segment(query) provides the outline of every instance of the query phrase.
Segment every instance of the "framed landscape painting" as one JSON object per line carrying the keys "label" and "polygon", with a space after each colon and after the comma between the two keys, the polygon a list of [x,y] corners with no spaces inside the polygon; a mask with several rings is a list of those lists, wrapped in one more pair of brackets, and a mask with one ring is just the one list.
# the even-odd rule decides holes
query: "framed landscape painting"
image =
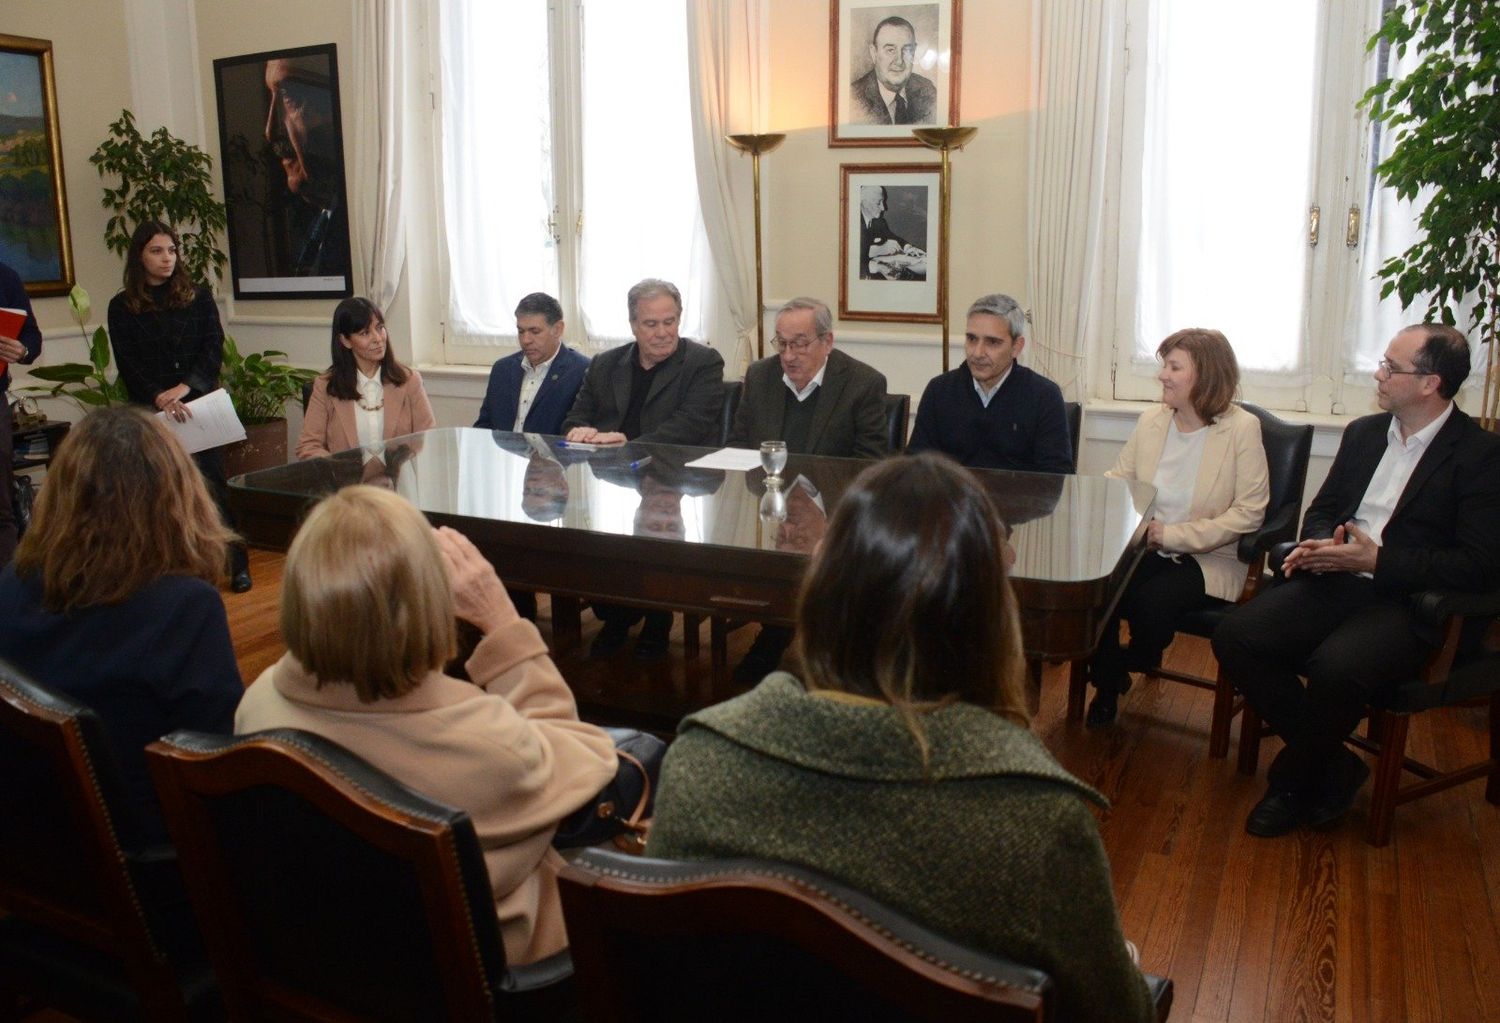
{"label": "framed landscape painting", "polygon": [[30,296],[66,295],[74,285],[74,275],[63,174],[51,41],[0,34],[0,259],[19,274]]}

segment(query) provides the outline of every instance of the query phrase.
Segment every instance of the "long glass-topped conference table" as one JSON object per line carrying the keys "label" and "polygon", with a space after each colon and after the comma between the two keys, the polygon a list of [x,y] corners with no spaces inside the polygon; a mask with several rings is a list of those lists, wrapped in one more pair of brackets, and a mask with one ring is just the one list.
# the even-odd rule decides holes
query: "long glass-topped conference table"
{"label": "long glass-topped conference table", "polygon": [[[780,488],[767,492],[763,471],[707,470],[686,465],[711,449],[633,443],[590,451],[564,445],[558,438],[447,427],[393,440],[376,450],[357,449],[233,478],[229,486],[242,533],[255,544],[285,549],[304,511],[317,499],[341,487],[362,482],[390,487],[406,496],[435,523],[462,530],[492,561],[508,585],[581,600],[598,600],[761,622],[791,623],[800,576],[843,492],[868,461],[791,455]],[[1010,528],[1015,560],[1011,576],[1021,610],[1026,655],[1034,664],[1087,657],[1141,553],[1154,492],[1149,485],[1112,478],[981,471],[980,476]]]}

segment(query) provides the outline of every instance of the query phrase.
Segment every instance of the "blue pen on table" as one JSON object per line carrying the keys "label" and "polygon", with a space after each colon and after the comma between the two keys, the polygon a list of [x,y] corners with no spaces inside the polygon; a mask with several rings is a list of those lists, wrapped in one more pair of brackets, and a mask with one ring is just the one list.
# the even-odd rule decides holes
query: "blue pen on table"
{"label": "blue pen on table", "polygon": [[648,455],[631,462],[629,468],[633,471],[638,470],[650,464],[654,457]]}
{"label": "blue pen on table", "polygon": [[577,442],[572,442],[564,440],[560,440],[555,442],[558,447],[569,448],[586,451],[594,451],[598,449],[597,445],[591,443]]}

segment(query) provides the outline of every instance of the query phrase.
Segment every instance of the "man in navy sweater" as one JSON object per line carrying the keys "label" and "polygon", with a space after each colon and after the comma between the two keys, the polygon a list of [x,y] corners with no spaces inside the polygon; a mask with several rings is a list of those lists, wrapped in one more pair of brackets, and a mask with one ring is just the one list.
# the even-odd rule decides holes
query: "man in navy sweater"
{"label": "man in navy sweater", "polygon": [[968,467],[1068,474],[1073,472],[1073,452],[1061,390],[1054,382],[1015,362],[1025,345],[1025,313],[1010,296],[992,293],[975,301],[967,313],[964,365],[933,379],[923,393],[907,452],[942,451]]}
{"label": "man in navy sweater", "polygon": [[17,524],[14,519],[12,499],[12,424],[8,403],[8,390],[11,380],[9,366],[13,364],[30,364],[41,352],[42,337],[22,280],[14,269],[0,262],[0,308],[19,310],[24,318],[16,337],[10,337],[8,331],[0,329],[0,358],[6,365],[0,377],[0,408],[0,568],[11,560],[18,538]]}

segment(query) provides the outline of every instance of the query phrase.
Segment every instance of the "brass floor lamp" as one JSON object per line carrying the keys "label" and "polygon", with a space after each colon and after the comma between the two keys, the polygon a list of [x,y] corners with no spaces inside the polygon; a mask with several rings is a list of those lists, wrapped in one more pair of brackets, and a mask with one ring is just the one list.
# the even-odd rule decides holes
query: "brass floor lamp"
{"label": "brass floor lamp", "polygon": [[925,145],[941,152],[940,196],[939,275],[939,290],[938,297],[942,328],[942,371],[947,372],[949,368],[949,286],[951,201],[950,150],[963,148],[977,133],[977,127],[955,127],[913,128],[913,135]]}
{"label": "brass floor lamp", "polygon": [[726,141],[735,148],[752,156],[756,296],[755,315],[757,339],[757,359],[765,357],[761,198],[760,157],[778,147],[786,138],[785,133],[763,133],[759,134],[733,134],[726,136]]}

